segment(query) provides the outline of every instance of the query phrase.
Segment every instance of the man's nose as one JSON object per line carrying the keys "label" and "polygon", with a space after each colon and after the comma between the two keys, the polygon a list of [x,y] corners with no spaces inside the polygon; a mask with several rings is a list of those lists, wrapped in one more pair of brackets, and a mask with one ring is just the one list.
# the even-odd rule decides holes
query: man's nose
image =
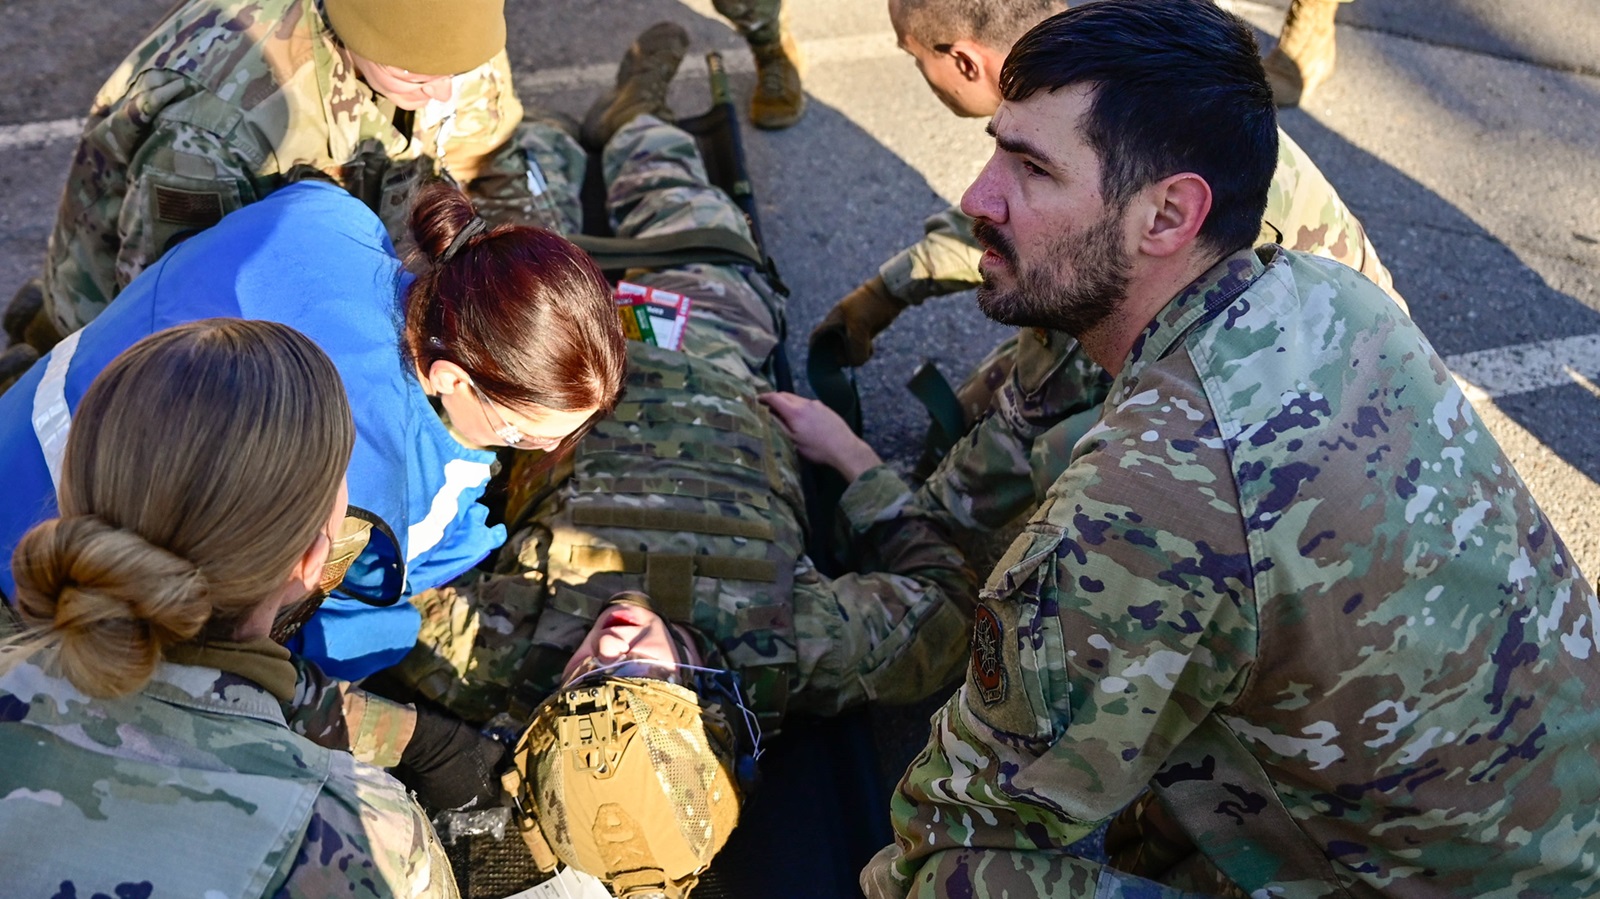
{"label": "man's nose", "polygon": [[1005,222],[1006,209],[1002,194],[998,189],[998,168],[997,155],[992,157],[962,196],[960,207],[963,212],[975,219],[982,219],[997,223]]}
{"label": "man's nose", "polygon": [[626,636],[609,629],[601,634],[595,645],[594,656],[603,663],[609,664],[626,656],[631,649],[631,644]]}

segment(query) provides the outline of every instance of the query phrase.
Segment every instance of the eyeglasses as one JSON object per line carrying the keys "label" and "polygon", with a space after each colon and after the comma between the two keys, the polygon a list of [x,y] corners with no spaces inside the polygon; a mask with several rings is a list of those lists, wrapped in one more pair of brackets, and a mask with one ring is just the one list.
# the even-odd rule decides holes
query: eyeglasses
{"label": "eyeglasses", "polygon": [[[485,418],[498,439],[510,447],[517,447],[526,439],[526,435],[517,427],[509,423],[483,391],[473,381],[467,381],[485,412]],[[494,424],[497,419],[499,423],[498,427]]]}

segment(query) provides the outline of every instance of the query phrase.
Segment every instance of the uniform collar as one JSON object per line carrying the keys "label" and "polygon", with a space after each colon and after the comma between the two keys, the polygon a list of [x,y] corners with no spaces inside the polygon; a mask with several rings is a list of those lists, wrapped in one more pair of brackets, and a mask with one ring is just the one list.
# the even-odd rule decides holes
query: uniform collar
{"label": "uniform collar", "polygon": [[1283,254],[1282,247],[1267,245],[1262,247],[1243,249],[1225,257],[1178,293],[1148,324],[1135,342],[1111,390],[1112,401],[1120,402],[1133,387],[1144,369],[1164,357],[1195,327],[1213,317],[1229,306]]}
{"label": "uniform collar", "polygon": [[306,0],[310,6],[309,15],[313,61],[321,107],[327,129],[329,158],[338,161],[353,160],[361,143],[368,138],[377,138],[392,156],[405,148],[406,140],[393,126],[395,111],[392,102],[373,91],[360,77],[347,53],[341,52],[341,47],[327,20],[322,0]]}
{"label": "uniform collar", "polygon": [[214,668],[227,674],[237,675],[253,682],[265,689],[281,702],[288,702],[293,699],[297,675],[288,649],[265,637],[245,642],[212,641],[205,643],[188,643],[167,648],[164,653],[168,661],[178,664]]}

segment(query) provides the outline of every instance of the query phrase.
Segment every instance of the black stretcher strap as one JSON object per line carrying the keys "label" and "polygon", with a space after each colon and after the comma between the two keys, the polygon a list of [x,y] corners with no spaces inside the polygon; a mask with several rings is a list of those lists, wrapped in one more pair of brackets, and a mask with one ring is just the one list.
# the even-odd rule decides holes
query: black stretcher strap
{"label": "black stretcher strap", "polygon": [[569,236],[569,240],[594,258],[601,269],[608,272],[632,269],[660,269],[692,264],[731,265],[748,265],[760,270],[766,270],[767,261],[754,244],[737,234],[719,228],[698,228],[670,234],[639,238],[607,237],[583,234]]}

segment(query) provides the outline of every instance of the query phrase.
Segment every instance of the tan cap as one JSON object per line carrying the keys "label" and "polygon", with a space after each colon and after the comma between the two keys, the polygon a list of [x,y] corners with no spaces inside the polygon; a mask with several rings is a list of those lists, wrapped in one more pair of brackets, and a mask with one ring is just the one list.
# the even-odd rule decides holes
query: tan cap
{"label": "tan cap", "polygon": [[349,50],[374,62],[425,75],[454,75],[479,67],[506,47],[504,0],[325,0],[325,8],[332,30]]}

